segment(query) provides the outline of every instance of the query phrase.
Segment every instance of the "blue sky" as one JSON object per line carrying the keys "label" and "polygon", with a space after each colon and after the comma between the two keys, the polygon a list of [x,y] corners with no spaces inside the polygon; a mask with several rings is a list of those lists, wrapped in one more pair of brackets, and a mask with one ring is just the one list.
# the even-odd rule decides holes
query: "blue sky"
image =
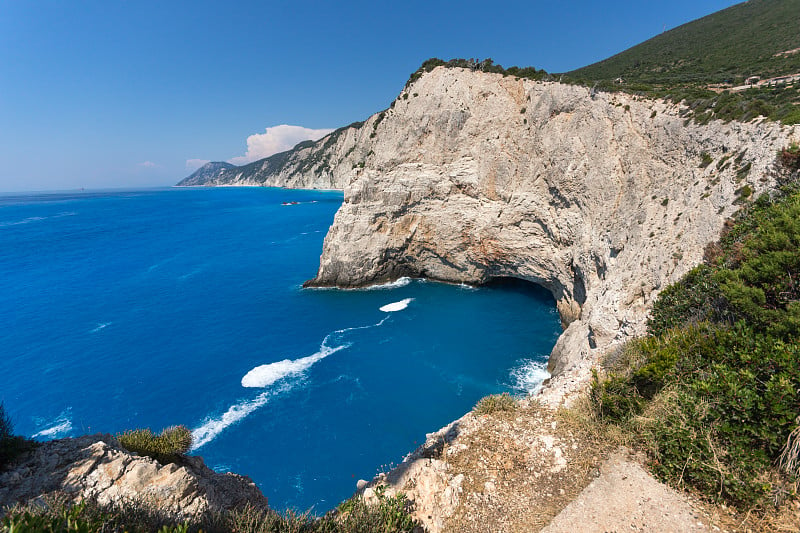
{"label": "blue sky", "polygon": [[668,29],[737,3],[718,0],[572,1],[416,1],[263,2],[73,1],[0,0],[0,191],[17,191],[172,185],[191,172],[187,160],[244,160],[250,135],[254,158],[289,130],[265,130],[283,124],[322,130],[360,120],[388,106],[420,63],[430,57],[490,57],[502,65],[534,66],[553,72],[563,72],[598,61]]}

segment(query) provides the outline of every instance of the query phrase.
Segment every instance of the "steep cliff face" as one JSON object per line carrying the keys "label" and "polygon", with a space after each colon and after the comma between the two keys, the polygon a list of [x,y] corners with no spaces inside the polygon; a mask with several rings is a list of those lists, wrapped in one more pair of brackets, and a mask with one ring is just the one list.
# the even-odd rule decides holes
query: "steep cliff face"
{"label": "steep cliff face", "polygon": [[705,244],[716,239],[725,220],[745,201],[774,186],[776,150],[797,138],[797,131],[772,123],[714,123],[704,126],[686,123],[677,105],[620,94],[593,93],[587,88],[439,67],[405,88],[390,109],[369,118],[362,126],[345,128],[309,146],[295,150],[264,183],[303,187],[322,174],[331,186],[345,188],[344,202],[325,241],[318,275],[308,285],[352,287],[386,281],[401,276],[422,276],[450,282],[482,283],[499,276],[526,279],[548,288],[556,299],[565,329],[550,359],[551,372],[583,379],[594,356],[628,337],[644,331],[648,309],[661,288],[674,281],[702,259]]}

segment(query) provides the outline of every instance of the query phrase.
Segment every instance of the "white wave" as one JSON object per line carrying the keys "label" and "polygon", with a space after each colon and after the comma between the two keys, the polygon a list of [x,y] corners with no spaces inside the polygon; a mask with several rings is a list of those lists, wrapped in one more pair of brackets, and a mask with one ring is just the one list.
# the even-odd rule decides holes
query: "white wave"
{"label": "white wave", "polygon": [[409,304],[414,298],[407,298],[400,301],[387,304],[379,308],[380,311],[387,312],[394,312],[403,310],[407,308]]}
{"label": "white wave", "polygon": [[16,221],[4,222],[0,223],[0,227],[4,227],[20,225],[26,224],[38,221],[44,220],[48,217],[29,217],[24,219]]}
{"label": "white wave", "polygon": [[401,277],[396,280],[391,282],[390,282],[368,286],[363,288],[362,290],[387,290],[399,288],[404,287],[411,283],[412,279],[408,277]]}
{"label": "white wave", "polygon": [[61,413],[58,418],[47,424],[45,428],[32,435],[32,438],[54,438],[67,435],[72,431],[73,427],[69,414],[69,410],[68,410]]}
{"label": "white wave", "polygon": [[200,273],[203,269],[201,268],[197,268],[185,274],[178,277],[179,281],[183,281],[192,277]]}
{"label": "white wave", "polygon": [[98,323],[97,327],[93,328],[95,329],[90,330],[90,333],[94,333],[99,331],[107,327],[112,324],[112,322],[109,322],[105,323]]}
{"label": "white wave", "polygon": [[527,360],[522,361],[520,365],[514,368],[510,372],[510,376],[512,380],[511,386],[518,391],[530,394],[536,394],[540,389],[544,381],[550,377],[550,373],[547,370],[547,361]]}
{"label": "white wave", "polygon": [[253,368],[240,380],[243,387],[256,387],[261,388],[269,386],[282,378],[302,373],[309,368],[315,363],[331,354],[350,346],[346,344],[332,348],[324,346],[319,351],[312,355],[294,360],[287,359]]}
{"label": "white wave", "polygon": [[[241,380],[242,386],[247,387],[268,387],[285,377],[298,377],[315,363],[331,354],[351,346],[351,343],[343,343],[332,347],[328,344],[335,340],[340,342],[342,335],[350,331],[378,327],[386,321],[388,317],[372,325],[340,329],[325,336],[317,353],[295,360],[285,360],[257,367],[249,371]],[[192,430],[193,444],[191,450],[195,450],[210,442],[226,428],[240,421],[270,401],[273,396],[291,390],[298,382],[286,380],[277,388],[271,388],[261,393],[253,399],[243,400],[231,406],[220,416],[207,418],[199,427]]]}
{"label": "white wave", "polygon": [[253,399],[243,400],[231,406],[221,415],[217,417],[210,417],[205,420],[201,426],[192,430],[192,446],[191,450],[196,450],[211,441],[229,426],[238,422],[262,406],[267,404],[274,395],[287,391],[291,388],[291,384],[287,384],[277,390],[269,390],[261,393]]}
{"label": "white wave", "polygon": [[[321,291],[332,290],[357,291],[388,290],[404,287],[411,283],[414,279],[407,277],[401,277],[394,281],[381,284],[369,285],[370,286],[351,288],[327,287],[314,287],[304,288],[307,290],[317,290]],[[415,279],[419,282],[424,282],[424,279]],[[321,231],[315,231],[318,233]]]}

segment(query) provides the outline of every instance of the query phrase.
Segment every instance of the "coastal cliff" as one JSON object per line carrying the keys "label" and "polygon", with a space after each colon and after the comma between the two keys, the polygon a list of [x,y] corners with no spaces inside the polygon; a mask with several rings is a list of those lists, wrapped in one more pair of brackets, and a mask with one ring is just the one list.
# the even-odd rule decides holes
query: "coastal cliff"
{"label": "coastal cliff", "polygon": [[[274,168],[257,179],[258,183],[297,187],[331,186],[344,189],[344,201],[326,238],[318,274],[307,286],[358,287],[410,275],[450,282],[480,284],[499,277],[515,277],[542,285],[554,294],[565,330],[550,357],[550,371],[576,384],[586,378],[592,360],[611,347],[644,332],[648,311],[660,289],[675,281],[702,259],[706,244],[716,239],[726,219],[742,204],[775,186],[775,151],[798,137],[796,129],[765,121],[695,124],[684,118],[680,105],[618,93],[597,93],[585,87],[535,81],[465,69],[438,67],[407,86],[388,110],[372,116],[365,123],[344,128],[314,143],[308,143],[258,164]],[[244,184],[237,178],[224,184]]]}

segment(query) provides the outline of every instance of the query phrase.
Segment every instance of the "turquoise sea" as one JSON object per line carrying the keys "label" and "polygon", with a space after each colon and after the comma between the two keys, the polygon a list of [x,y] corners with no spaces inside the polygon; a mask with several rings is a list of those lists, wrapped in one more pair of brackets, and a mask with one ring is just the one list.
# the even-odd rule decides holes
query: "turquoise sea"
{"label": "turquoise sea", "polygon": [[193,429],[196,452],[214,469],[250,475],[275,507],[324,512],[352,494],[356,483],[400,461],[432,432],[468,411],[481,396],[502,391],[524,394],[544,378],[544,363],[561,329],[553,300],[545,290],[521,283],[499,283],[479,289],[403,278],[390,285],[355,291],[302,289],[302,283],[315,275],[324,237],[341,202],[341,193],[260,188],[174,189],[34,194],[0,196],[0,376],[0,397],[18,433],[42,440],[98,432],[114,433],[137,427],[161,428],[181,423]]}

